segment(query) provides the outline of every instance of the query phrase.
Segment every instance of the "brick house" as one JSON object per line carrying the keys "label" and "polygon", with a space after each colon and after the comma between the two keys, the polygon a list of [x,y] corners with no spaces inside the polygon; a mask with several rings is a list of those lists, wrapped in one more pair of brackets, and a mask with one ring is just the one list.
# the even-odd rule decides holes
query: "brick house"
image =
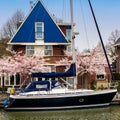
{"label": "brick house", "polygon": [[[44,58],[49,58],[49,66],[51,67],[51,71],[53,72],[57,72],[64,71],[66,67],[65,66],[61,66],[55,67],[56,61],[58,61],[65,57],[64,50],[68,50],[71,49],[71,43],[70,39],[71,35],[71,24],[69,23],[65,23],[61,20],[58,20],[53,16],[49,13],[42,2],[38,0],[31,9],[30,13],[28,15],[25,19],[20,25],[17,32],[9,42],[8,44],[11,49],[17,51],[17,52],[22,51],[22,54],[26,54],[28,56],[43,54]],[[12,79],[13,79],[14,83],[16,83],[16,76],[13,76],[9,78]],[[20,80],[20,85],[23,81],[24,80]],[[14,84],[15,86],[17,85],[15,84]]]}
{"label": "brick house", "polygon": [[120,71],[120,38],[115,42],[114,46],[116,55],[117,55],[114,68],[117,73],[119,73]]}
{"label": "brick house", "polygon": [[[108,82],[112,81],[111,80],[111,75],[108,67],[107,62],[105,58],[105,56],[103,52],[102,47],[101,45],[97,45],[94,49],[94,53],[95,52],[97,53],[92,55],[94,57],[91,57],[91,55],[90,51],[86,52],[84,52],[82,56],[84,57],[82,58],[86,57],[90,57],[91,60],[95,62],[94,63],[98,65],[96,68],[97,68],[97,71],[96,72],[88,73],[88,72],[82,75],[83,76],[78,75],[78,88],[90,88],[94,85],[92,84],[96,85],[97,90],[98,89],[107,88],[108,86]],[[99,65],[100,63],[100,67]],[[109,59],[110,61],[110,58]]]}
{"label": "brick house", "polygon": [[[54,19],[54,15],[53,17],[47,10],[42,2],[38,0],[31,9],[30,13],[28,15],[25,19],[21,24],[16,33],[13,37],[9,42],[9,47],[13,50],[17,51],[22,51],[22,53],[27,55],[28,56],[37,55],[42,53],[44,56],[44,58],[49,58],[49,66],[51,67],[51,71],[54,72],[60,72],[64,71],[66,67],[64,66],[59,66],[55,67],[56,61],[58,61],[66,57],[64,53],[64,50],[70,50],[71,48],[71,43],[70,39],[71,35],[71,24],[69,23],[64,23],[63,21]],[[92,80],[98,81],[96,82],[101,84],[98,85],[98,86],[106,84],[108,77],[109,73],[108,68],[105,68],[104,66],[103,71],[107,73],[107,75],[101,74],[92,74],[94,75],[86,74],[88,75],[85,74],[81,76],[78,75],[77,78],[78,85],[76,86],[79,88],[90,88],[90,87]],[[21,80],[19,75],[15,76],[7,76],[9,77],[4,79],[10,79],[10,81],[15,81],[13,82],[9,82],[9,84],[7,84],[5,83],[6,86],[10,86],[12,85],[19,86],[25,80]],[[74,84],[74,78],[70,77],[70,78],[65,79],[72,84]]]}

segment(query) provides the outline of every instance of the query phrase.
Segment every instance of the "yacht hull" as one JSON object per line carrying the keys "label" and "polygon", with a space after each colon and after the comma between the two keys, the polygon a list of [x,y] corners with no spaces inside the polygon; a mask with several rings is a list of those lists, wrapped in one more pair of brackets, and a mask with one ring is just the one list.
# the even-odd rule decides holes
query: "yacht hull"
{"label": "yacht hull", "polygon": [[99,107],[111,105],[110,104],[117,91],[116,90],[112,90],[110,91],[105,91],[89,93],[81,93],[69,94],[47,95],[29,96],[14,96],[16,95],[10,96],[9,100],[9,104],[4,107],[4,108],[6,111],[8,110],[12,111],[10,110],[54,110],[71,109],[85,108],[94,107]]}

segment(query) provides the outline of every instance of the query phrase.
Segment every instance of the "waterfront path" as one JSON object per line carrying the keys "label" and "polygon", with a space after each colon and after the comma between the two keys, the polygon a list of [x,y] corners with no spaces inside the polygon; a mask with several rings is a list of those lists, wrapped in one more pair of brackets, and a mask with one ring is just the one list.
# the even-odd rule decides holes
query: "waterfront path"
{"label": "waterfront path", "polygon": [[112,104],[120,104],[120,93],[117,93],[113,99],[111,103]]}
{"label": "waterfront path", "polygon": [[8,95],[6,94],[2,94],[1,92],[0,97],[0,108],[1,108],[5,107],[3,105],[3,101],[7,99],[8,97]]}

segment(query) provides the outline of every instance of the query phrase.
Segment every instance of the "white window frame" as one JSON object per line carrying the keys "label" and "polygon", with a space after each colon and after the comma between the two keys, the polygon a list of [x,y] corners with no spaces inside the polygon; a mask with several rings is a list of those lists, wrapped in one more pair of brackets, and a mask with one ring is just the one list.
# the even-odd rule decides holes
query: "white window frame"
{"label": "white window frame", "polygon": [[[42,22],[35,22],[35,39],[38,40],[43,40],[44,38],[44,23]],[[38,29],[39,27],[40,31]],[[41,29],[42,29],[42,30],[41,31]]]}
{"label": "white window frame", "polygon": [[[4,82],[5,86],[10,86],[10,75],[8,74],[7,73],[4,77]],[[8,81],[8,85],[7,83]]]}
{"label": "white window frame", "polygon": [[30,45],[27,45],[26,48],[26,54],[27,56],[31,56],[34,55],[35,51],[34,51],[35,49],[34,50],[34,46]]}
{"label": "white window frame", "polygon": [[[51,45],[46,45],[48,46],[44,46],[44,55],[47,56],[52,56],[53,54],[53,46]],[[52,52],[49,52],[50,51]],[[49,53],[50,53],[50,54],[49,55]]]}

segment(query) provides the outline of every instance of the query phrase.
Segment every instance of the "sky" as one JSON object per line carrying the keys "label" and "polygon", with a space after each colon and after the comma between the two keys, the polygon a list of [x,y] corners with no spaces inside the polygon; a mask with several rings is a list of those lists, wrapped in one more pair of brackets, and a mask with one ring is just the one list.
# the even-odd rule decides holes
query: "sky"
{"label": "sky", "polygon": [[[88,2],[88,0],[73,0],[73,20],[75,24],[74,30],[75,32],[79,32],[79,35],[76,36],[75,41],[75,47],[81,51],[82,51],[85,49],[90,49],[96,46],[99,41],[100,41],[98,35],[95,25],[90,9]],[[120,0],[91,0],[91,5],[92,3],[93,8],[97,21],[101,34],[104,44],[108,43],[108,39],[111,35],[111,32],[113,32],[117,29],[118,30],[120,30]],[[0,0],[0,29],[2,28],[8,19],[12,17],[14,13],[18,10],[21,10],[25,15],[26,17],[29,13],[30,9],[30,1],[33,1],[34,4],[37,0]],[[63,21],[68,22],[70,22],[70,9],[69,0],[42,0],[49,13],[53,14],[58,18],[63,19]]]}

